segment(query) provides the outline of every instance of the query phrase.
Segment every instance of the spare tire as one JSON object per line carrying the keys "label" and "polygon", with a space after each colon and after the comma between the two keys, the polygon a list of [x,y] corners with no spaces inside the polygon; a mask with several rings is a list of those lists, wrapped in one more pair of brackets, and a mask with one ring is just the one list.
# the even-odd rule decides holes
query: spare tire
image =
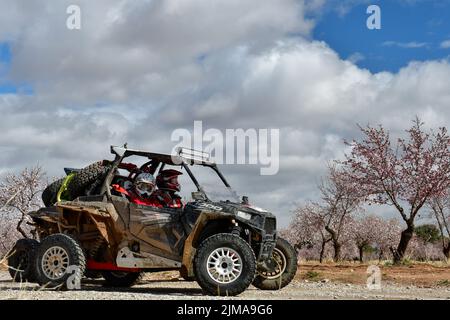
{"label": "spare tire", "polygon": [[99,191],[99,189],[108,172],[111,167],[110,163],[106,161],[100,161],[92,164],[82,169],[72,178],[67,187],[69,195],[74,199],[80,196],[84,196],[90,194],[94,194]]}
{"label": "spare tire", "polygon": [[57,202],[57,196],[58,192],[62,185],[65,179],[66,178],[61,178],[48,185],[44,190],[42,194],[42,199],[45,206],[47,207],[51,206]]}

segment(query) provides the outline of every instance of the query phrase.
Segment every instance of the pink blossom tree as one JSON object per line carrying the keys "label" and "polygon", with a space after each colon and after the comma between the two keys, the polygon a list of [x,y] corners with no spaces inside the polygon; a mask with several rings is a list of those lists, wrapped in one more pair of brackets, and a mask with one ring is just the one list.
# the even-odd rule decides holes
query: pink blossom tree
{"label": "pink blossom tree", "polygon": [[406,224],[406,228],[402,231],[400,240],[396,248],[393,248],[394,262],[398,263],[402,260],[414,232],[414,223],[416,216],[430,197],[443,194],[450,186],[450,138],[445,127],[439,128],[436,132],[432,131],[428,133],[424,131],[422,123],[417,117],[413,123],[412,127],[407,130],[408,139],[398,139],[396,145],[392,146],[390,135],[381,125],[376,128],[368,126],[360,128],[364,136],[363,140],[347,143],[351,148],[351,152],[346,155],[346,160],[340,162],[344,167],[348,184],[357,188],[365,197],[369,201],[374,203],[391,205],[396,209]]}
{"label": "pink blossom tree", "polygon": [[340,170],[334,165],[328,167],[328,174],[326,178],[319,187],[323,203],[324,219],[324,227],[331,239],[334,250],[334,261],[339,261],[341,258],[341,249],[345,241],[349,241],[350,237],[348,232],[352,229],[348,228],[353,221],[352,214],[359,210],[362,198],[356,185],[348,183],[346,173]]}
{"label": "pink blossom tree", "polygon": [[294,213],[294,217],[288,228],[289,232],[293,238],[292,242],[298,251],[305,245],[313,246],[317,244],[320,248],[319,255],[319,260],[322,264],[327,243],[331,242],[331,238],[325,230],[325,217],[326,215],[322,207],[318,203],[310,202],[296,209]]}
{"label": "pink blossom tree", "polygon": [[381,220],[376,226],[377,231],[375,235],[374,241],[374,245],[378,250],[378,256],[379,260],[381,260],[388,257],[389,253],[395,252],[395,247],[399,242],[402,230],[399,221],[396,219],[390,219],[388,220]]}
{"label": "pink blossom tree", "polygon": [[373,215],[366,215],[355,220],[352,224],[352,238],[355,244],[358,249],[359,256],[359,260],[362,264],[364,256],[364,250],[369,246],[375,244],[376,240],[380,233],[384,231],[383,228],[384,220],[377,216]]}
{"label": "pink blossom tree", "polygon": [[442,251],[445,257],[448,259],[450,258],[450,200],[448,192],[441,196],[435,196],[431,198],[429,202],[429,206],[431,210],[432,215],[435,219],[439,229],[441,235],[441,239]]}

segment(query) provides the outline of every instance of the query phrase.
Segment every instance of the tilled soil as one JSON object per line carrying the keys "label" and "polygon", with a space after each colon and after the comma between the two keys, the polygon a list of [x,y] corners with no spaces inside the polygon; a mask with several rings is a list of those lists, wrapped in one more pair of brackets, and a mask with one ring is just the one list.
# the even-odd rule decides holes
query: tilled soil
{"label": "tilled soil", "polygon": [[168,300],[223,299],[256,299],[267,300],[276,299],[289,300],[358,299],[450,299],[450,287],[420,288],[422,287],[400,285],[387,282],[382,284],[381,289],[369,290],[365,285],[334,282],[325,280],[319,281],[311,281],[298,278],[285,288],[277,291],[262,291],[252,287],[237,297],[218,298],[204,295],[196,282],[189,282],[177,278],[176,274],[158,274],[146,276],[143,281],[131,288],[108,288],[104,286],[102,280],[89,280],[83,281],[81,290],[65,291],[56,291],[40,288],[34,284],[12,282],[7,272],[0,272],[0,299],[12,299],[81,300],[116,300],[120,299],[131,300]]}

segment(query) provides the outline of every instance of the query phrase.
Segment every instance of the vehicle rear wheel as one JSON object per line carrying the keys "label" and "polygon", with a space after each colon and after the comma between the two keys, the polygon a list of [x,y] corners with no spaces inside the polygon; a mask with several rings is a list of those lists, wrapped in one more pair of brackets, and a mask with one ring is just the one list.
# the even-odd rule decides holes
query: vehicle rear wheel
{"label": "vehicle rear wheel", "polygon": [[66,178],[61,178],[48,185],[44,190],[42,194],[42,199],[45,206],[47,207],[51,206],[57,202],[57,195],[65,179]]}
{"label": "vehicle rear wheel", "polygon": [[37,280],[39,284],[49,288],[64,288],[75,289],[80,282],[85,270],[86,262],[85,256],[82,249],[76,240],[67,235],[59,233],[51,235],[42,240],[37,253],[36,260]]}
{"label": "vehicle rear wheel", "polygon": [[221,233],[212,236],[203,241],[197,250],[194,262],[194,268],[196,279],[199,284],[205,292],[211,295],[226,296],[232,296],[240,294],[248,288],[255,276],[256,264],[256,259],[253,251],[249,244],[237,235]]}
{"label": "vehicle rear wheel", "polygon": [[141,280],[143,273],[139,272],[134,272],[112,271],[103,271],[102,273],[103,277],[105,280],[105,284],[106,286],[115,287],[130,287],[136,284]]}
{"label": "vehicle rear wheel", "polygon": [[297,254],[294,248],[285,239],[278,237],[276,246],[273,251],[272,257],[268,263],[272,267],[270,271],[257,270],[257,275],[253,282],[254,286],[262,290],[278,290],[289,284],[295,276],[297,269]]}
{"label": "vehicle rear wheel", "polygon": [[33,239],[21,239],[16,242],[13,248],[11,254],[8,258],[8,266],[9,272],[14,282],[22,282],[26,281],[31,282],[35,282],[36,278],[35,263],[36,251],[39,245],[39,242]]}

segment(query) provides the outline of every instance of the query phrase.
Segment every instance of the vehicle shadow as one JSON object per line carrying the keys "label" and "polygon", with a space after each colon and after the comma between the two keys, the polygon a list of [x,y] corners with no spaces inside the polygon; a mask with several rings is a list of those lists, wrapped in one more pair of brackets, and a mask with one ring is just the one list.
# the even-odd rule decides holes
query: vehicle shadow
{"label": "vehicle shadow", "polygon": [[[81,290],[87,290],[101,292],[115,292],[138,293],[145,293],[165,295],[202,295],[202,288],[190,288],[182,287],[174,285],[171,286],[170,284],[181,284],[192,283],[187,281],[181,281],[177,279],[153,280],[142,280],[136,285],[132,287],[115,287],[107,286],[103,280],[97,280],[89,279],[83,281]],[[165,285],[163,287],[159,286],[152,286],[152,284],[156,284],[158,283],[162,283]]]}
{"label": "vehicle shadow", "polygon": [[[106,286],[104,280],[99,280],[87,279],[82,281],[80,291],[108,292],[112,292],[142,294],[163,295],[184,296],[188,295],[195,296],[202,296],[203,294],[201,288],[190,288],[166,285],[163,287],[150,285],[154,283],[187,283],[189,282],[174,280],[146,280],[139,282],[136,286],[130,287],[116,287]],[[17,286],[0,286],[0,291],[4,290],[15,291],[52,291],[67,292],[67,290],[44,288],[32,283],[15,283],[10,280],[0,280],[0,283],[9,284],[14,284]]]}

